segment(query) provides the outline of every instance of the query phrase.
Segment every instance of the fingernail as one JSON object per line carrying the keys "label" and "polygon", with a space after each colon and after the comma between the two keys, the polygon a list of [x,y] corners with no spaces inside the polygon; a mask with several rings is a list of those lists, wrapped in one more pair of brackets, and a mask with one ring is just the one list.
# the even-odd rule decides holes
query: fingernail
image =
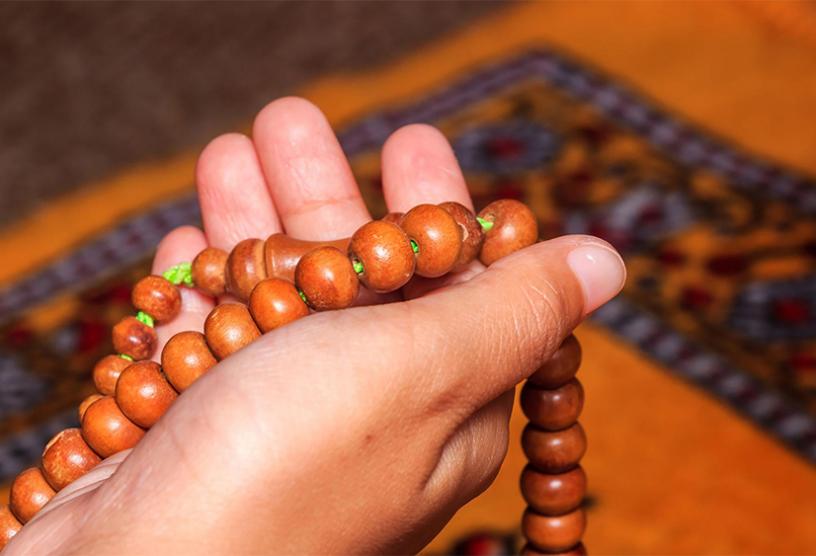
{"label": "fingernail", "polygon": [[567,262],[581,285],[584,295],[584,315],[590,313],[614,297],[623,287],[626,276],[625,266],[620,256],[613,250],[603,246],[590,244],[577,247],[568,254]]}

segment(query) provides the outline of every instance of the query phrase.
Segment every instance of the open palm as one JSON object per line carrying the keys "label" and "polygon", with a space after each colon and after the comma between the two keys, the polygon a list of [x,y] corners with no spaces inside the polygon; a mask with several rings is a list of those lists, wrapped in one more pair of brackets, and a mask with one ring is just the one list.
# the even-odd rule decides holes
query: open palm
{"label": "open palm", "polygon": [[[484,269],[477,261],[463,272],[438,280],[415,280],[404,289],[405,300],[362,293],[361,307],[314,315],[272,332],[217,365],[184,394],[135,449],[115,455],[59,493],[8,545],[8,554],[53,553],[142,554],[154,551],[177,554],[411,552],[425,545],[457,509],[490,484],[505,454],[513,386],[548,358],[582,317],[618,292],[625,275],[619,258],[609,246],[593,238],[574,236],[538,244]],[[192,258],[208,245],[228,250],[242,239],[283,232],[302,239],[323,240],[349,236],[370,218],[343,152],[326,120],[317,108],[302,99],[284,98],[270,104],[256,117],[252,139],[238,134],[222,135],[206,147],[199,160],[196,175],[205,231],[190,227],[176,229],[161,242],[153,265],[155,273]],[[392,134],[382,151],[383,190],[389,211],[406,211],[417,204],[455,201],[473,209],[461,171],[446,138],[428,125],[410,125]],[[184,290],[182,314],[157,329],[161,344],[179,331],[200,330],[215,301],[192,290]]]}

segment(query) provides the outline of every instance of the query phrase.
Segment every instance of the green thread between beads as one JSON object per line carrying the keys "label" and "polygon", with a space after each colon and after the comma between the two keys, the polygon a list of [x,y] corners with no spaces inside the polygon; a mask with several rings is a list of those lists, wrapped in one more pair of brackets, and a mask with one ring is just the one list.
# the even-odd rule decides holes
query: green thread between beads
{"label": "green thread between beads", "polygon": [[484,231],[488,231],[492,229],[495,223],[491,221],[489,221],[477,216],[476,218],[479,223],[483,229]]}
{"label": "green thread between beads", "polygon": [[193,287],[192,270],[192,266],[190,262],[182,262],[171,267],[165,271],[162,275],[168,281],[175,285],[179,285],[183,284],[189,287]]}
{"label": "green thread between beads", "polygon": [[298,293],[300,297],[303,301],[305,303],[308,305],[308,300],[305,294],[302,290],[298,290]]}
{"label": "green thread between beads", "polygon": [[137,320],[150,327],[154,327],[154,319],[148,314],[142,311],[139,311],[136,316]]}
{"label": "green thread between beads", "polygon": [[415,240],[411,239],[410,242],[411,247],[414,254],[418,254],[419,252],[419,246],[417,242]]}
{"label": "green thread between beads", "polygon": [[125,354],[119,354],[119,357],[125,360],[132,362],[134,361],[133,357],[130,356]]}
{"label": "green thread between beads", "polygon": [[362,274],[364,271],[364,266],[362,262],[358,260],[354,260],[352,264],[353,264],[353,267],[356,274]]}

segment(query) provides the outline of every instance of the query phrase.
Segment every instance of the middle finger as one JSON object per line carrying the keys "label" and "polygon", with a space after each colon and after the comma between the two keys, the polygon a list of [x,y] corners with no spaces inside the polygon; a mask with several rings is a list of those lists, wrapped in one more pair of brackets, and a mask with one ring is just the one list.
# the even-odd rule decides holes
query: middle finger
{"label": "middle finger", "polygon": [[344,153],[327,120],[317,107],[303,99],[291,97],[273,101],[260,112],[254,123],[253,138],[271,194],[287,234],[306,240],[326,240],[347,237],[371,218],[367,210]]}

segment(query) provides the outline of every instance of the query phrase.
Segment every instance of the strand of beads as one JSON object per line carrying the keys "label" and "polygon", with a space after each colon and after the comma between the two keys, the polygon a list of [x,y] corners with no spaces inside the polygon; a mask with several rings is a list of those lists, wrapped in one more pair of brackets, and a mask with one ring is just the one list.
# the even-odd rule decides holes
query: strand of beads
{"label": "strand of beads", "polygon": [[[184,390],[217,363],[267,332],[308,315],[311,309],[317,311],[342,309],[353,304],[361,284],[377,293],[397,291],[415,275],[434,278],[465,266],[478,257],[485,265],[537,241],[537,223],[531,211],[518,201],[500,200],[489,205],[477,216],[460,204],[420,205],[403,214],[391,213],[381,220],[366,223],[351,238],[327,242],[307,242],[276,233],[266,240],[250,239],[239,242],[230,253],[214,248],[206,248],[190,263],[180,263],[160,276],[147,276],[136,284],[131,297],[138,315],[125,317],[113,327],[112,340],[118,355],[104,356],[93,368],[93,379],[99,393],[86,398],[79,406],[80,429],[63,430],[46,445],[41,466],[24,470],[12,483],[9,506],[0,509],[0,549],[59,491],[107,457],[135,446]],[[214,308],[205,320],[204,333],[189,330],[172,336],[161,353],[161,364],[151,361],[158,342],[154,324],[171,321],[181,310],[180,285],[194,286],[214,298],[229,293],[244,303],[223,303]]]}
{"label": "strand of beads", "polygon": [[583,407],[584,393],[580,383],[574,376],[580,366],[581,356],[580,346],[575,336],[569,336],[551,359],[528,379],[521,392],[521,407],[529,422],[522,435],[522,447],[529,461],[521,476],[521,492],[528,505],[522,519],[522,531],[528,542],[523,551],[524,556],[535,556],[541,554],[581,555],[587,554],[581,541],[586,525],[585,512],[581,506],[586,490],[586,475],[579,463],[586,450],[586,435],[577,420]]}

